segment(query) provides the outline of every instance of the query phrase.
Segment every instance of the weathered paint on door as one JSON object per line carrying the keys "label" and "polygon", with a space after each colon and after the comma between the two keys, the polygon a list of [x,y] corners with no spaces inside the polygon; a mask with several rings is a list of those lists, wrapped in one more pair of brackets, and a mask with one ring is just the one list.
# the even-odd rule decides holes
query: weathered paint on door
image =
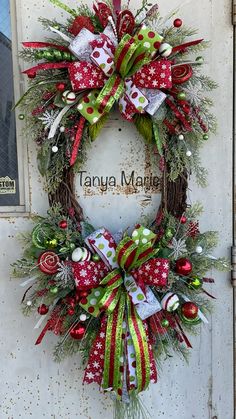
{"label": "weathered paint on door", "polygon": [[[19,310],[22,291],[17,281],[9,278],[9,266],[21,253],[21,246],[16,240],[17,232],[31,229],[29,218],[8,218],[0,220],[1,272],[0,326],[1,332],[0,346],[1,354],[0,419],[84,418],[109,419],[112,413],[110,399],[99,394],[98,387],[82,387],[82,373],[78,366],[79,356],[67,360],[60,365],[54,364],[51,357],[51,352],[56,339],[48,335],[40,347],[35,347],[34,342],[38,332],[34,330],[34,319],[24,319]],[[167,361],[160,373],[159,381],[143,398],[153,418],[180,419],[233,419],[233,358],[232,291],[228,275],[211,273],[217,279],[212,292],[218,297],[209,327],[202,327],[200,336],[192,339],[193,349],[189,367],[176,357]],[[203,164],[209,168],[209,185],[204,191],[192,183],[189,192],[189,202],[201,200],[207,210],[201,221],[201,229],[219,229],[221,239],[216,255],[228,255],[232,240],[231,209],[232,164],[233,34],[231,23],[231,2],[227,0],[183,0],[180,13],[187,24],[200,28],[200,34],[213,43],[206,56],[206,71],[212,75],[219,84],[219,89],[213,94],[219,125],[218,134],[205,145],[202,155]],[[148,152],[130,127],[114,115],[104,131],[103,138],[99,138],[88,152],[89,158],[83,169],[94,175],[118,175],[122,169],[127,172],[134,171],[142,176],[155,170],[155,160],[152,167],[147,168]],[[98,194],[96,188],[83,188],[78,178],[77,187],[85,211],[97,227],[103,223],[114,231],[131,224],[142,215],[149,214],[154,215],[161,196],[155,193],[150,200],[150,191],[142,190],[136,195],[126,188],[114,189]],[[52,17],[55,13],[62,19],[61,13],[45,0],[16,0],[19,44],[22,40],[41,40],[42,30],[37,20],[42,15]],[[31,208],[33,212],[46,213],[47,201],[42,189],[42,182],[36,169],[35,148],[29,144],[29,161]],[[163,15],[180,4],[177,0],[168,1],[160,0],[159,4]],[[76,3],[71,0],[67,3],[72,6]]]}

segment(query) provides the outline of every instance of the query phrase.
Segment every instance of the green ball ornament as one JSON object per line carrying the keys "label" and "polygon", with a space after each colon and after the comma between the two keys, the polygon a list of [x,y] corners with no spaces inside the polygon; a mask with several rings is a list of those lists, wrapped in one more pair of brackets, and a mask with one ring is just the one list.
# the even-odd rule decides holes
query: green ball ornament
{"label": "green ball ornament", "polygon": [[197,290],[201,288],[203,283],[202,279],[196,276],[196,277],[191,278],[189,281],[188,287],[191,289],[193,289]]}
{"label": "green ball ornament", "polygon": [[165,233],[165,238],[168,239],[172,239],[173,237],[173,233],[171,229],[167,229]]}
{"label": "green ball ornament", "polygon": [[51,294],[56,295],[58,292],[58,288],[59,287],[55,286],[51,288],[50,287],[50,292]]}
{"label": "green ball ornament", "polygon": [[186,99],[186,93],[185,92],[181,92],[177,94],[177,99],[181,101]]}
{"label": "green ball ornament", "polygon": [[100,261],[100,256],[98,254],[94,254],[92,257],[92,259],[95,263],[96,262]]}
{"label": "green ball ornament", "polygon": [[199,64],[203,64],[204,62],[204,58],[202,56],[198,56],[195,61]]}
{"label": "green ball ornament", "polygon": [[63,247],[59,249],[59,253],[63,254],[68,252],[70,250],[66,247]]}
{"label": "green ball ornament", "polygon": [[204,134],[203,136],[203,140],[207,141],[209,139],[209,135],[208,134]]}
{"label": "green ball ornament", "polygon": [[58,240],[54,238],[55,239],[46,240],[46,245],[50,247],[50,248],[54,248],[58,246]]}
{"label": "green ball ornament", "polygon": [[169,321],[167,319],[163,319],[161,322],[161,326],[164,328],[168,328],[169,326]]}
{"label": "green ball ornament", "polygon": [[18,117],[19,120],[24,120],[25,119],[25,115],[23,114],[19,114]]}

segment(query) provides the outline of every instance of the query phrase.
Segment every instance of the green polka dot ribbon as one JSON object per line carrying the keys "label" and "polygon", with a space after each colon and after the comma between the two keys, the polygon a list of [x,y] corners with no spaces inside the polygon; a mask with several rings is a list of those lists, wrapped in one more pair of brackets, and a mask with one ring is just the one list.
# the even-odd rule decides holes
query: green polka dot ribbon
{"label": "green polka dot ribbon", "polygon": [[[115,72],[105,82],[104,86],[95,99],[93,91],[85,95],[79,102],[77,109],[89,122],[91,124],[96,123],[101,116],[110,111],[115,102],[120,100],[124,93],[136,109],[138,113],[142,112],[149,102],[138,88],[134,86],[134,89],[130,91],[126,86],[126,81],[142,67],[151,61],[152,55],[158,50],[162,37],[149,29],[141,28],[140,32],[134,38],[127,34],[122,38],[115,52],[114,57],[110,57],[110,59],[114,60]],[[100,69],[105,70],[103,64],[100,64]],[[101,49],[101,53],[97,52],[102,55],[102,47]]]}

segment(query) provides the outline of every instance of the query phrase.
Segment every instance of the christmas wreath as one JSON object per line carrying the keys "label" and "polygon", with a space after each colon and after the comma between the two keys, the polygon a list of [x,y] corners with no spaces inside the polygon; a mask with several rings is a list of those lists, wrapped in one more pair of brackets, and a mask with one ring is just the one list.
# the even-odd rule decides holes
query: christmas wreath
{"label": "christmas wreath", "polygon": [[[28,315],[35,311],[39,317],[35,328],[43,327],[35,344],[40,344],[48,330],[59,336],[54,355],[57,362],[79,351],[85,364],[84,383],[96,383],[105,391],[110,391],[115,401],[117,415],[136,417],[145,413],[138,400],[138,394],[157,380],[157,362],[175,352],[185,356],[191,344],[187,335],[202,323],[207,323],[207,313],[210,309],[209,298],[214,298],[207,290],[207,285],[215,281],[205,275],[213,267],[221,270],[229,269],[227,260],[213,257],[212,252],[217,243],[217,233],[211,231],[203,233],[199,231],[198,218],[202,210],[200,203],[188,207],[186,194],[190,172],[194,171],[199,183],[204,186],[206,171],[200,166],[199,149],[215,129],[215,117],[208,111],[213,102],[204,94],[217,86],[208,76],[201,74],[204,57],[190,58],[208,45],[201,39],[187,40],[197,33],[172,14],[165,19],[161,18],[157,5],[152,6],[145,0],[135,15],[127,8],[122,9],[119,0],[114,0],[113,4],[101,2],[95,3],[92,10],[84,4],[73,10],[58,0],[49,0],[69,13],[69,18],[65,24],[43,18],[41,22],[54,37],[41,42],[24,42],[21,56],[27,61],[41,61],[23,72],[30,78],[30,87],[16,105],[21,107],[20,119],[24,120],[39,147],[38,166],[41,174],[45,176],[50,207],[47,218],[34,216],[35,226],[31,234],[23,236],[26,246],[23,258],[14,264],[13,272],[16,277],[25,278],[21,285],[26,288],[22,301],[23,313]],[[117,104],[123,118],[134,124],[142,136],[159,155],[159,166],[162,173],[162,201],[155,220],[146,225],[135,223],[133,228],[121,233],[113,234],[103,227],[96,229],[85,220],[74,191],[74,177],[85,155],[86,145],[97,137],[106,121],[112,108]]]}

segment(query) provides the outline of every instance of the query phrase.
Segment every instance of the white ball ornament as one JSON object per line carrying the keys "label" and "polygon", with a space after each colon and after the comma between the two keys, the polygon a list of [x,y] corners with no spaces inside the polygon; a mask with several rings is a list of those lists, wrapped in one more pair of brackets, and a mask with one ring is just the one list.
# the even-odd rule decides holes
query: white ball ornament
{"label": "white ball ornament", "polygon": [[60,132],[63,133],[65,132],[65,127],[63,126],[60,127]]}
{"label": "white ball ornament", "polygon": [[72,261],[77,262],[81,261],[83,256],[83,252],[82,248],[77,248],[72,252],[72,256],[71,254]]}
{"label": "white ball ornament", "polygon": [[187,158],[188,157],[191,157],[192,155],[192,153],[189,149],[186,153]]}
{"label": "white ball ornament", "polygon": [[29,307],[32,306],[32,301],[28,300],[30,301],[27,301],[26,305]]}
{"label": "white ball ornament", "polygon": [[76,96],[74,92],[67,90],[63,92],[62,97],[63,102],[68,105],[73,104],[76,100]]}
{"label": "white ball ornament", "polygon": [[163,45],[162,43],[159,49],[159,52],[161,56],[166,58],[170,56],[172,52],[172,47],[171,45],[167,43],[163,43]]}
{"label": "white ball ornament", "polygon": [[178,137],[178,139],[182,141],[183,139],[184,141],[184,135],[182,134],[181,133]]}
{"label": "white ball ornament", "polygon": [[161,301],[161,305],[163,309],[169,312],[173,312],[173,311],[177,310],[180,304],[179,298],[178,295],[170,292],[168,292],[163,298]]}
{"label": "white ball ornament", "polygon": [[76,262],[85,261],[89,261],[91,259],[91,255],[90,251],[83,247],[81,248],[77,248],[73,251],[71,256],[72,260],[72,261]]}
{"label": "white ball ornament", "polygon": [[79,318],[81,322],[85,322],[87,318],[86,314],[81,314]]}
{"label": "white ball ornament", "polygon": [[55,153],[59,152],[58,151],[58,147],[57,146],[53,146],[52,148],[52,152]]}
{"label": "white ball ornament", "polygon": [[197,254],[201,254],[203,252],[203,248],[201,246],[197,246],[195,250]]}

